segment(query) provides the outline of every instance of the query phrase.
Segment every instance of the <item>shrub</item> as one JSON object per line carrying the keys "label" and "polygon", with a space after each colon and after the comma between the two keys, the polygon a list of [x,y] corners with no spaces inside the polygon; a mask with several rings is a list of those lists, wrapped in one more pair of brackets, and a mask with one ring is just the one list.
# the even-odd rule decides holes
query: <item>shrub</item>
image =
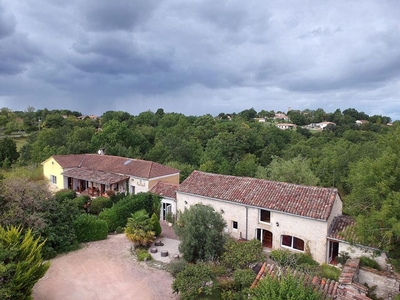
{"label": "shrub", "polygon": [[369,257],[363,256],[361,257],[360,258],[360,265],[364,267],[369,267],[377,270],[381,270],[381,269],[378,263],[373,259]]}
{"label": "shrub", "polygon": [[347,260],[351,258],[348,252],[342,251],[341,251],[338,256],[337,259],[338,263],[342,264],[343,265],[345,264]]}
{"label": "shrub", "polygon": [[91,214],[95,214],[97,215],[106,208],[111,208],[113,204],[111,200],[109,198],[100,196],[102,197],[98,197],[92,200],[90,206],[90,212]]}
{"label": "shrub", "polygon": [[117,234],[120,234],[124,232],[124,228],[120,226],[118,226],[115,231]]}
{"label": "shrub", "polygon": [[224,246],[224,251],[221,261],[224,266],[233,270],[238,269],[247,268],[251,264],[259,262],[265,259],[265,255],[263,253],[263,248],[261,242],[255,239],[248,241],[240,242],[233,239],[228,239]]}
{"label": "shrub", "polygon": [[275,250],[271,251],[270,257],[275,261],[282,267],[289,267],[300,270],[306,272],[314,272],[319,264],[312,259],[311,255],[304,253],[293,253],[288,250],[284,250],[278,249],[280,250]]}
{"label": "shrub", "polygon": [[9,227],[5,228],[0,225],[0,299],[12,299],[25,300],[32,299],[32,290],[37,281],[44,276],[50,266],[50,262],[43,262],[41,252],[44,242],[40,243],[40,237],[35,238],[30,228],[23,234],[23,227]]}
{"label": "shrub", "polygon": [[114,231],[119,227],[123,228],[122,227],[126,225],[124,224],[121,225],[121,222],[119,221],[117,211],[116,211],[113,206],[112,208],[104,209],[99,215],[99,219],[106,221],[108,226],[109,231],[112,232]]}
{"label": "shrub", "polygon": [[162,228],[160,223],[159,218],[154,212],[151,217],[151,222],[153,226],[153,231],[154,231],[156,236],[160,235],[162,231]]}
{"label": "shrub", "polygon": [[73,190],[67,189],[64,189],[60,190],[55,193],[55,197],[56,199],[61,201],[68,200],[72,200],[76,198],[76,192]]}
{"label": "shrub", "polygon": [[234,284],[235,284],[235,288],[238,292],[246,288],[249,288],[255,279],[256,275],[253,270],[249,269],[245,269],[241,270],[235,270],[233,274]]}
{"label": "shrub", "polygon": [[174,292],[180,293],[180,299],[185,300],[199,299],[203,296],[212,294],[215,288],[214,284],[215,276],[212,271],[209,265],[202,263],[196,264],[188,264],[184,270],[178,273],[172,285],[172,288]]}
{"label": "shrub", "polygon": [[151,255],[146,249],[140,248],[136,250],[137,260],[140,261],[145,261],[152,260],[152,256]]}
{"label": "shrub", "polygon": [[95,241],[99,240],[106,239],[108,234],[108,226],[106,221],[99,219],[92,215],[82,214],[75,220],[74,225],[76,234],[79,242],[86,242]]}
{"label": "shrub", "polygon": [[82,195],[84,196],[79,196],[72,200],[73,203],[80,209],[84,210],[85,208],[84,206],[90,201],[90,197],[86,195]]}
{"label": "shrub", "polygon": [[180,259],[179,260],[172,262],[168,265],[168,269],[171,274],[175,277],[182,271],[186,268],[187,264],[186,260]]}
{"label": "shrub", "polygon": [[141,209],[143,210],[138,211],[133,214],[131,218],[129,218],[125,228],[125,233],[128,239],[132,241],[136,245],[141,245],[146,246],[153,242],[155,238],[155,233],[153,230],[153,225],[145,209]]}
{"label": "shrub", "polygon": [[129,195],[122,199],[116,203],[110,208],[106,208],[99,214],[99,218],[107,221],[109,228],[111,232],[116,230],[116,228],[120,226],[123,227],[125,226],[129,217],[134,213],[144,208],[148,214],[152,214],[154,212],[158,212],[160,204],[160,199],[158,196],[148,193],[141,193],[136,195]]}
{"label": "shrub", "polygon": [[337,268],[333,266],[326,264],[322,264],[321,267],[321,272],[320,276],[324,278],[333,280],[338,281],[341,272],[340,269]]}
{"label": "shrub", "polygon": [[302,300],[318,300],[323,299],[321,294],[315,291],[313,285],[306,285],[303,278],[294,276],[289,274],[285,276],[278,276],[270,277],[272,276],[267,276],[260,280],[258,284],[255,288],[251,290],[251,299],[260,300],[268,299],[281,300],[291,299]]}

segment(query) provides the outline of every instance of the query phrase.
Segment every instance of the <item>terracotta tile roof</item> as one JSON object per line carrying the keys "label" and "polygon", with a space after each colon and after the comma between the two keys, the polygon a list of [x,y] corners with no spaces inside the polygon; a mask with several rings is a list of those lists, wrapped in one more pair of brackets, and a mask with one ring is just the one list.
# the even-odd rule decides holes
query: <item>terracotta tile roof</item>
{"label": "terracotta tile roof", "polygon": [[[336,281],[306,274],[287,267],[282,268],[274,264],[267,264],[267,261],[263,264],[250,288],[255,288],[263,277],[268,276],[283,276],[290,273],[293,276],[302,277],[304,280],[306,285],[311,285],[315,287],[315,290],[321,293],[321,298],[324,299],[353,300],[372,300],[366,295],[369,289],[357,282],[353,281],[356,277],[355,275],[358,271],[358,266],[357,262],[348,262],[351,269],[351,274],[347,274],[346,281]],[[341,274],[350,272],[344,268]]]}
{"label": "terracotta tile roof", "polygon": [[112,184],[117,183],[124,180],[129,179],[129,176],[122,175],[100,171],[84,168],[75,168],[64,172],[63,171],[63,175],[79,179],[90,181],[97,183],[104,184]]}
{"label": "terracotta tile roof", "polygon": [[160,181],[150,189],[150,193],[151,192],[160,196],[163,196],[171,198],[176,199],[176,192],[179,186],[178,184],[169,183]]}
{"label": "terracotta tile roof", "polygon": [[349,242],[355,242],[356,238],[355,231],[355,221],[352,217],[343,215],[342,215],[335,217],[328,232],[328,238],[329,238],[346,241]]}
{"label": "terracotta tile roof", "polygon": [[350,216],[341,215],[334,218],[332,223],[328,231],[328,239],[332,239],[346,242],[357,245],[361,247],[368,247],[376,250],[380,249],[382,245],[366,244],[364,243],[358,238],[356,228],[356,221]]}
{"label": "terracotta tile roof", "polygon": [[62,168],[68,168],[77,167],[85,155],[86,154],[78,154],[74,155],[56,155],[52,156]]}
{"label": "terracotta tile roof", "polygon": [[192,194],[201,196],[211,198],[234,202],[240,204],[263,208],[321,220],[327,220],[330,215],[333,205],[338,194],[337,190],[332,188],[325,188],[299,185],[252,178],[206,173],[198,171],[194,171],[179,187],[178,192]]}
{"label": "terracotta tile roof", "polygon": [[298,278],[303,278],[306,285],[311,285],[315,287],[315,290],[321,293],[321,299],[336,299],[339,283],[333,280],[322,278],[315,276],[311,276],[307,274],[291,269],[287,267],[283,268],[278,266],[274,264],[268,264],[265,262],[258,273],[255,280],[251,286],[251,288],[255,288],[258,284],[261,279],[266,276],[283,276],[289,274]]}
{"label": "terracotta tile roof", "polygon": [[150,161],[120,157],[116,156],[93,154],[81,154],[79,155],[56,155],[52,157],[64,168],[75,167],[83,167],[89,169],[119,174],[123,174],[143,178],[154,178],[179,173],[179,170]]}

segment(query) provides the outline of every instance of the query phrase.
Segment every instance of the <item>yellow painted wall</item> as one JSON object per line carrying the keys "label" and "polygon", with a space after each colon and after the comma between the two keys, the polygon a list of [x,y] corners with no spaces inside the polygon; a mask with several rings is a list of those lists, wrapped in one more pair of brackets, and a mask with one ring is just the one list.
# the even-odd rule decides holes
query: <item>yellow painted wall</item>
{"label": "yellow painted wall", "polygon": [[57,180],[57,184],[52,184],[53,186],[59,188],[57,189],[62,189],[64,188],[64,184],[63,175],[61,174],[63,171],[62,167],[59,165],[53,157],[51,157],[42,163],[43,167],[43,173],[45,177],[51,184],[51,175],[56,176]]}

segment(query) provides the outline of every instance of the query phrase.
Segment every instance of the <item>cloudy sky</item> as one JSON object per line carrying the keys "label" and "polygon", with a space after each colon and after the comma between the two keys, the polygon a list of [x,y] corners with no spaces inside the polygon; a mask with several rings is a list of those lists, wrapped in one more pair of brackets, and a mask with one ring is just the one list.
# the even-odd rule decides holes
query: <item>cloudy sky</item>
{"label": "cloudy sky", "polygon": [[370,115],[381,114],[400,120],[400,1],[396,0],[328,0],[324,1],[272,0],[225,1],[221,0],[83,0],[0,0],[0,106],[22,111],[29,106],[39,109],[67,109],[99,115],[108,110],[123,110],[135,115],[146,110],[156,111],[160,107],[169,112],[181,112],[188,115],[217,114],[221,112],[238,112],[249,108],[287,111],[288,107],[300,110],[322,108],[329,112],[339,109],[354,108]]}

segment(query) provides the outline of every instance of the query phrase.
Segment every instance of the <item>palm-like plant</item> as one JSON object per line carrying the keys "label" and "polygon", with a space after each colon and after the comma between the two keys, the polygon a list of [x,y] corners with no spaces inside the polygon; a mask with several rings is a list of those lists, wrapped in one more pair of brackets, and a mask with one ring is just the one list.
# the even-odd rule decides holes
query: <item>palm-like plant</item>
{"label": "palm-like plant", "polygon": [[125,233],[129,240],[130,240],[136,245],[142,245],[147,246],[153,242],[155,238],[154,226],[147,212],[143,209],[133,214],[131,218],[128,218],[127,224],[125,229]]}

